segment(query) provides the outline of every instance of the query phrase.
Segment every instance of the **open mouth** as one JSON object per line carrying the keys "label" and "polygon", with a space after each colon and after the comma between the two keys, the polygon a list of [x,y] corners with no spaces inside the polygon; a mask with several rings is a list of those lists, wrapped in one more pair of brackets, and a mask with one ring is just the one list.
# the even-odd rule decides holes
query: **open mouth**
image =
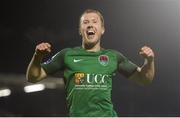
{"label": "open mouth", "polygon": [[90,39],[94,38],[95,35],[95,31],[91,30],[87,30],[86,34],[87,32],[87,37]]}
{"label": "open mouth", "polygon": [[87,34],[90,35],[94,35],[96,33],[93,31],[87,31]]}

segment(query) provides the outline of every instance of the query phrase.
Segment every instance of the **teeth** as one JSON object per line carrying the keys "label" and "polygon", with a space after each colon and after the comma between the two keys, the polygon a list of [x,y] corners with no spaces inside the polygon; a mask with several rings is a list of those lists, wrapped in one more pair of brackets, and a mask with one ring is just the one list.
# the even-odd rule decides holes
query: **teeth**
{"label": "teeth", "polygon": [[88,33],[95,33],[92,31],[88,31]]}
{"label": "teeth", "polygon": [[88,35],[92,35],[95,34],[94,31],[88,31],[88,33],[87,31]]}

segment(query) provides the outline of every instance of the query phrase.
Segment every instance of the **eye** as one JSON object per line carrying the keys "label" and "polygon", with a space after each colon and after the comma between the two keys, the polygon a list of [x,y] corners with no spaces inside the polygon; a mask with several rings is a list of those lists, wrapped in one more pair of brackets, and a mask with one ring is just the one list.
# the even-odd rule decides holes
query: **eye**
{"label": "eye", "polygon": [[97,23],[97,20],[93,20],[93,23]]}
{"label": "eye", "polygon": [[84,24],[88,24],[90,22],[86,20],[83,21]]}

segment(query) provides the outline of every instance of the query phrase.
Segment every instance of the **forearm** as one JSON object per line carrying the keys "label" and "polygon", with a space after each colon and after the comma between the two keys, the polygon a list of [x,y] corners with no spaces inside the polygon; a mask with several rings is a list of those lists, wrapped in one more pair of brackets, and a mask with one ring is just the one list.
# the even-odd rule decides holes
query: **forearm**
{"label": "forearm", "polygon": [[42,68],[40,64],[42,60],[43,57],[39,55],[35,54],[37,53],[35,52],[31,60],[31,61],[28,66],[26,74],[26,77],[29,82],[35,82],[39,81],[41,74],[41,72]]}
{"label": "forearm", "polygon": [[146,58],[143,66],[142,66],[139,72],[140,77],[148,80],[151,81],[153,80],[155,73],[155,71],[154,60],[150,61],[149,62]]}
{"label": "forearm", "polygon": [[155,72],[154,56],[154,52],[153,51],[150,47],[145,46],[143,47],[142,47],[139,53],[139,54],[143,56],[141,57],[144,57],[144,61],[145,59],[143,66],[141,67],[137,67],[137,69],[129,78],[129,79],[134,81],[142,85],[146,85],[151,83],[154,78]]}
{"label": "forearm", "polygon": [[150,62],[146,62],[148,61],[146,59],[142,67],[138,67],[136,72],[134,72],[134,74],[129,77],[129,81],[130,80],[134,81],[140,85],[147,85],[151,83],[154,77],[154,71],[155,73],[154,65],[154,61]]}

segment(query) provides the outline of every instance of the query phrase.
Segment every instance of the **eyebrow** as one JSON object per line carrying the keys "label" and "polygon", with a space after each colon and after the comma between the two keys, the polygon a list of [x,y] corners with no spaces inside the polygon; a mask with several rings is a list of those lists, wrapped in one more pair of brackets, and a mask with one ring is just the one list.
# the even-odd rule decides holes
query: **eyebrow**
{"label": "eyebrow", "polygon": [[[91,19],[90,20],[98,20],[98,18],[94,18],[94,17]],[[89,19],[83,19],[83,21],[88,21]]]}

